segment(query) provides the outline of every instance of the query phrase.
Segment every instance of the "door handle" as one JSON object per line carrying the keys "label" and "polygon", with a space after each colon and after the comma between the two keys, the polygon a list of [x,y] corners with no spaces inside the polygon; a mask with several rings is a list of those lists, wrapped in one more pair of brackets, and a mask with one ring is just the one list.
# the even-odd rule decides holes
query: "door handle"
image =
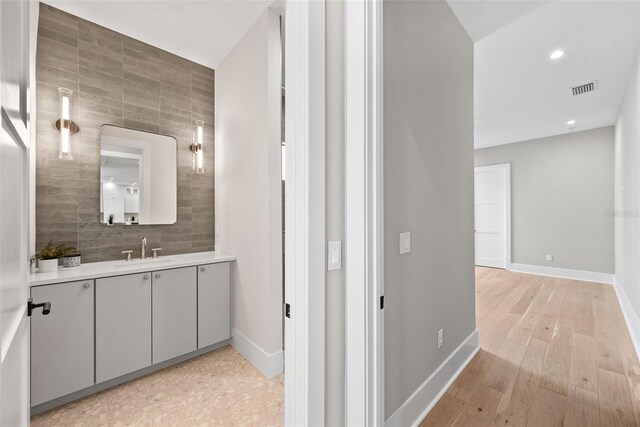
{"label": "door handle", "polygon": [[29,298],[28,301],[27,306],[28,316],[32,315],[34,309],[37,308],[42,307],[42,314],[47,316],[50,312],[51,308],[51,303],[49,302],[34,304],[32,298]]}

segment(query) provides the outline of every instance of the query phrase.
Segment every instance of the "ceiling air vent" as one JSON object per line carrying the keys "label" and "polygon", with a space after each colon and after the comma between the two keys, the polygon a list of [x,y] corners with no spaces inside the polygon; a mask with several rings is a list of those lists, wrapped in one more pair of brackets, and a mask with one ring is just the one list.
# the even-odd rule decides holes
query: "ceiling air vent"
{"label": "ceiling air vent", "polygon": [[598,82],[599,81],[595,80],[594,81],[584,84],[572,87],[571,86],[571,90],[574,97],[575,96],[590,92],[597,90],[598,86]]}

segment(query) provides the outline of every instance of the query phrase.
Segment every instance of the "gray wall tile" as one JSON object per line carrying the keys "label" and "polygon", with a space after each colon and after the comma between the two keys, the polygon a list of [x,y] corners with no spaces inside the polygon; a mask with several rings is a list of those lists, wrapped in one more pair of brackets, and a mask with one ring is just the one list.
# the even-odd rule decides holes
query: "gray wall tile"
{"label": "gray wall tile", "polygon": [[[40,249],[50,239],[76,246],[82,254],[84,263],[120,259],[122,250],[134,249],[134,256],[140,257],[140,239],[147,236],[148,248],[163,247],[162,255],[214,250],[214,172],[213,168],[214,102],[214,70],[169,53],[41,3],[38,37],[36,77],[37,83],[36,202],[36,249]],[[104,123],[172,135],[178,140],[178,203],[176,224],[152,226],[100,225],[99,200],[99,142],[100,128]],[[52,125],[59,113],[57,89],[60,85],[74,91],[72,118],[80,127],[80,132],[71,138],[73,161],[58,160],[58,133]],[[206,174],[194,175],[191,168],[190,144],[194,119],[205,120],[205,156]]]}

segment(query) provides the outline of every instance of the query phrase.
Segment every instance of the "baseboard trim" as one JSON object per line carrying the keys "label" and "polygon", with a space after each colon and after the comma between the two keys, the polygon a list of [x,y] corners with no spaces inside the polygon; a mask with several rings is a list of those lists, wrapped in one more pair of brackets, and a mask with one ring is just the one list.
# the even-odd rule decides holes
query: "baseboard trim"
{"label": "baseboard trim", "polygon": [[542,266],[514,263],[512,263],[508,269],[508,270],[516,272],[533,274],[537,275],[587,281],[611,284],[615,284],[615,278],[614,274],[579,270]]}
{"label": "baseboard trim", "polygon": [[280,350],[270,354],[265,351],[240,331],[234,328],[232,331],[232,339],[231,344],[235,349],[268,379],[273,377],[283,372],[284,366],[283,355],[283,351]]}
{"label": "baseboard trim", "polygon": [[431,410],[479,350],[478,339],[478,331],[474,330],[462,343],[410,397],[393,413],[385,423],[385,427],[406,426],[417,426]]}
{"label": "baseboard trim", "polygon": [[640,360],[640,317],[632,305],[621,283],[616,279],[614,285],[614,287],[618,300],[620,306],[637,356]]}

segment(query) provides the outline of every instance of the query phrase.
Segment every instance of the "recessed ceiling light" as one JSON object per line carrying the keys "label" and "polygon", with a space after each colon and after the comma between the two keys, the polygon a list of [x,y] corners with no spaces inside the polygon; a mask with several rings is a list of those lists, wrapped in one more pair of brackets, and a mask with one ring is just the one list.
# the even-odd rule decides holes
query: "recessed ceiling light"
{"label": "recessed ceiling light", "polygon": [[552,52],[550,56],[550,59],[557,59],[561,58],[564,54],[564,51],[560,50],[556,50]]}
{"label": "recessed ceiling light", "polygon": [[577,122],[574,120],[568,120],[566,124],[570,126],[575,124]]}

